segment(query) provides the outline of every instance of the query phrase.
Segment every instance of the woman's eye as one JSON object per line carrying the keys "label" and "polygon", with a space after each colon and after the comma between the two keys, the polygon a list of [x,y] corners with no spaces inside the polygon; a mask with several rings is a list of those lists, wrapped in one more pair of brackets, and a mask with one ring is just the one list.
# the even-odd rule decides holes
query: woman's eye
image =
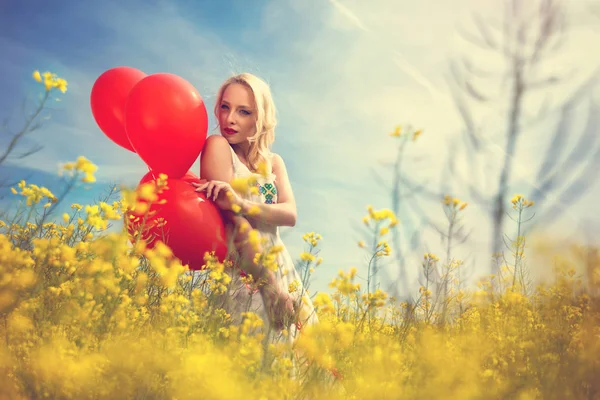
{"label": "woman's eye", "polygon": [[241,110],[240,112],[244,115],[250,115],[250,112],[246,110]]}
{"label": "woman's eye", "polygon": [[227,109],[228,108],[227,105],[223,104],[222,104],[220,108],[223,109]]}

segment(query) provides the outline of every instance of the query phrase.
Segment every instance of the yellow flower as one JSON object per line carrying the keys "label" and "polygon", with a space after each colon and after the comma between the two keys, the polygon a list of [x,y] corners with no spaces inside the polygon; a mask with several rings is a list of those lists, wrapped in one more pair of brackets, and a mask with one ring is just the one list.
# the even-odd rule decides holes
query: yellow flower
{"label": "yellow flower", "polygon": [[38,82],[42,83],[43,80],[46,91],[49,91],[55,88],[59,89],[64,94],[67,90],[67,86],[68,84],[66,80],[62,78],[60,78],[55,74],[49,72],[45,72],[41,74],[36,70],[33,74],[33,78]]}
{"label": "yellow flower", "polygon": [[233,190],[237,193],[241,195],[249,193],[252,187],[256,186],[256,178],[251,176],[252,177],[242,177],[234,178],[230,183]]}
{"label": "yellow flower", "polygon": [[100,209],[98,205],[93,206],[86,206],[85,210],[87,215],[87,221],[88,225],[92,226],[99,230],[107,229],[108,221],[101,217]]}
{"label": "yellow flower", "polygon": [[268,166],[268,163],[265,161],[263,160],[259,162],[257,168],[257,173],[263,177],[267,177],[271,174],[270,173]]}
{"label": "yellow flower", "polygon": [[337,289],[340,294],[348,296],[360,290],[360,284],[354,284],[353,281],[355,277],[357,272],[356,268],[352,267],[348,274],[340,270],[337,278],[335,278],[330,282],[329,287]]}
{"label": "yellow flower", "polygon": [[394,131],[389,134],[389,136],[396,137],[402,136],[401,135],[401,126],[399,125],[395,127]]}
{"label": "yellow flower", "polygon": [[518,194],[516,195],[511,199],[511,203],[514,205],[516,205],[523,197],[522,195]]}
{"label": "yellow flower", "polygon": [[259,231],[255,229],[253,229],[249,231],[248,236],[248,241],[252,246],[254,249],[258,250],[261,244],[261,235]]}
{"label": "yellow flower", "polygon": [[313,302],[313,305],[318,308],[324,309],[325,312],[330,312],[334,311],[334,306],[331,298],[328,293],[320,292],[318,293],[317,293]]}
{"label": "yellow flower", "polygon": [[[40,187],[34,184],[27,185],[25,181],[23,180],[17,185],[21,190],[19,194],[26,198],[27,207],[38,203],[45,198],[47,198],[54,203],[59,200],[54,196],[50,190],[44,187]],[[11,192],[17,194],[17,190],[11,190]]]}
{"label": "yellow flower", "polygon": [[159,199],[156,193],[156,188],[154,184],[150,183],[143,183],[139,188],[139,196],[140,200],[145,201],[153,202]]}
{"label": "yellow flower", "polygon": [[420,129],[416,131],[413,134],[413,141],[417,141],[415,140],[422,134],[422,130]]}
{"label": "yellow flower", "polygon": [[246,214],[249,216],[255,216],[261,213],[260,208],[258,205],[252,205],[248,210]]}
{"label": "yellow flower", "polygon": [[447,194],[442,201],[443,204],[447,206],[451,206],[453,208],[458,208],[458,210],[464,210],[468,204],[468,203],[464,202],[457,198],[452,197],[452,196]]}
{"label": "yellow flower", "polygon": [[50,91],[54,86],[54,82],[53,84],[52,80],[45,80],[44,83],[46,91]]}
{"label": "yellow flower", "polygon": [[72,174],[75,172],[82,172],[85,176],[80,180],[85,183],[91,183],[97,181],[93,174],[99,168],[84,156],[80,156],[75,162],[69,162],[63,165],[59,175],[64,171],[68,171]]}
{"label": "yellow flower", "polygon": [[424,254],[424,258],[427,262],[427,260],[434,262],[440,261],[439,260],[439,258],[434,254],[430,253],[426,253]]}
{"label": "yellow flower", "polygon": [[516,194],[511,200],[512,205],[513,203],[513,209],[521,208],[528,208],[534,205],[534,202],[526,199],[520,194]]}
{"label": "yellow flower", "polygon": [[65,93],[67,90],[67,81],[61,78],[57,78],[59,79],[56,79],[55,87],[59,89],[62,93]]}
{"label": "yellow flower", "polygon": [[387,294],[379,289],[377,289],[375,293],[363,294],[362,298],[364,303],[369,307],[375,307],[379,308],[384,306],[385,304],[385,299],[387,298]]}
{"label": "yellow flower", "polygon": [[317,247],[318,243],[322,238],[323,237],[319,234],[315,234],[315,232],[311,232],[303,235],[303,240],[308,243],[313,247]]}
{"label": "yellow flower", "polygon": [[315,256],[313,254],[305,252],[302,252],[300,256],[301,260],[304,261],[311,262],[315,260]]}
{"label": "yellow flower", "polygon": [[293,282],[288,285],[288,292],[290,293],[294,293],[298,290],[299,286],[299,282],[298,280],[294,280]]}
{"label": "yellow flower", "polygon": [[376,255],[379,256],[389,256],[391,253],[391,249],[387,241],[382,241],[377,244],[377,250]]}

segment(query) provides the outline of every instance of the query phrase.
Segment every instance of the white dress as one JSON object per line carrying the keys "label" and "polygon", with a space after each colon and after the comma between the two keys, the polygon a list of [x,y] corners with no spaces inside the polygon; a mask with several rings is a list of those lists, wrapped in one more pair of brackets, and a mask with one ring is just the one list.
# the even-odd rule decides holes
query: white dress
{"label": "white dress", "polygon": [[[260,222],[260,215],[257,215],[256,220],[248,219],[253,228],[259,231],[262,237],[266,239],[262,249],[266,250],[273,246],[280,246],[284,249],[277,254],[277,260],[278,268],[275,274],[279,288],[289,293],[297,303],[301,305],[299,321],[283,331],[276,331],[272,326],[260,292],[252,291],[250,287],[245,284],[239,272],[232,274],[232,280],[230,284],[226,308],[231,317],[232,324],[241,323],[244,312],[253,312],[260,316],[264,323],[262,331],[265,335],[265,343],[293,343],[300,333],[303,327],[317,323],[318,319],[311,300],[302,283],[302,279],[295,268],[294,261],[280,238],[279,227]],[[276,176],[272,174],[266,178],[258,174],[252,173],[240,160],[231,147],[234,177],[239,178],[256,177],[259,194],[249,194],[243,197],[253,202],[259,202],[269,204],[274,204],[278,201],[276,182]]]}

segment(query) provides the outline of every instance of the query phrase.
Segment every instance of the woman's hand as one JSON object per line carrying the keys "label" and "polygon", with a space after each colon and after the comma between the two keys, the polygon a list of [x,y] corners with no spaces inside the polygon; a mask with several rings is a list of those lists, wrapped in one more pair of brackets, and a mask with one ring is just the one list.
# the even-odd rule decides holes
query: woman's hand
{"label": "woman's hand", "polygon": [[198,183],[192,182],[192,186],[196,187],[195,191],[200,192],[205,191],[207,198],[212,200],[221,210],[232,211],[233,205],[242,206],[243,200],[233,189],[229,183],[220,181],[216,181],[207,181],[203,183]]}

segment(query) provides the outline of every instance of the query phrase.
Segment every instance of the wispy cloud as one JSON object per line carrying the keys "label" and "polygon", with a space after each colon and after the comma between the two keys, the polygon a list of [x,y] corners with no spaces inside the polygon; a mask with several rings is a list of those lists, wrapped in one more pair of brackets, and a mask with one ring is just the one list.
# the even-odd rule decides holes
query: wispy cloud
{"label": "wispy cloud", "polygon": [[410,77],[423,86],[432,96],[434,100],[439,101],[448,97],[434,86],[431,81],[422,74],[419,70],[406,60],[406,58],[398,51],[389,48],[389,39],[378,32],[368,28],[358,16],[347,7],[337,0],[329,0],[336,10],[347,19],[358,29],[364,31],[371,40],[374,46],[379,46],[390,51],[390,57],[394,56],[394,61],[400,69],[406,73]]}
{"label": "wispy cloud", "polygon": [[329,0],[332,5],[343,15],[351,21],[357,28],[366,32],[370,31],[363,23],[360,18],[345,6],[337,0]]}

